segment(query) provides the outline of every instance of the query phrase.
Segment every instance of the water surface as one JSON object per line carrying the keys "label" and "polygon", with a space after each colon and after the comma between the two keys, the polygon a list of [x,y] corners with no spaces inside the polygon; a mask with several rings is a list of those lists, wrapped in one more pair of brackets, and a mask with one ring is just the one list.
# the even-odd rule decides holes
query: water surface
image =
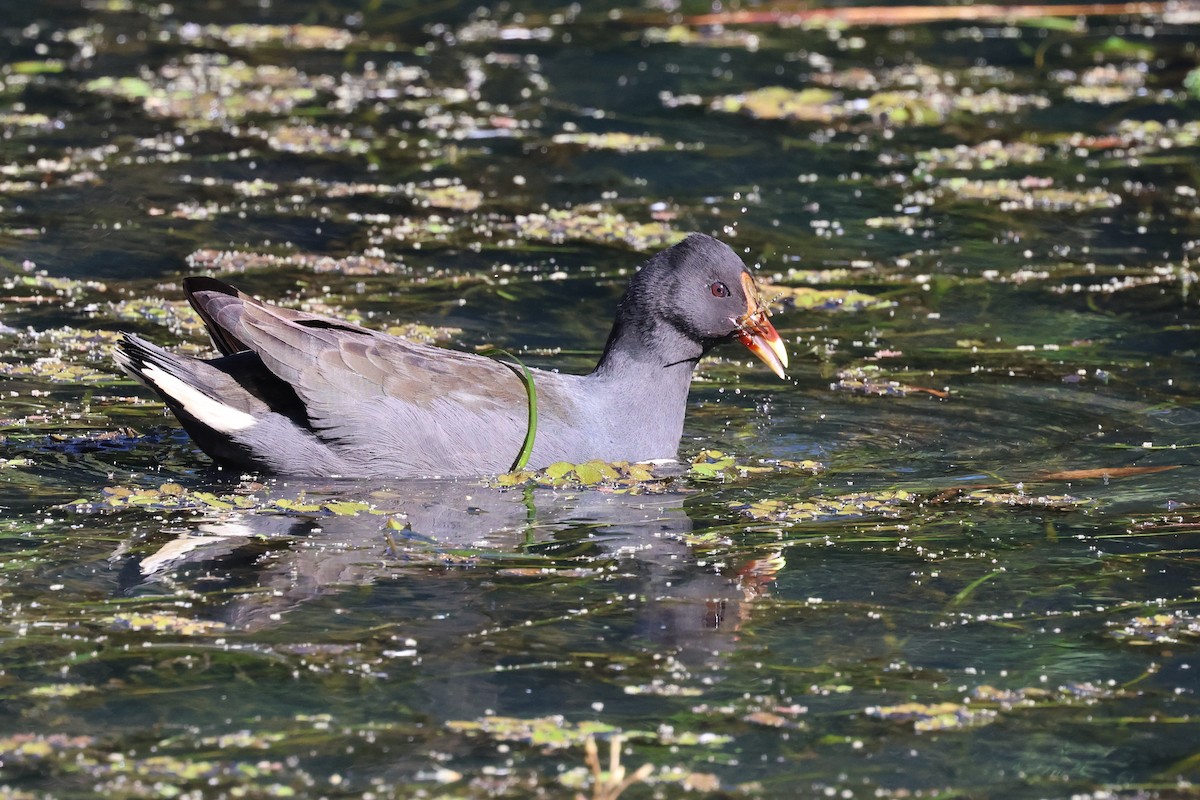
{"label": "water surface", "polygon": [[[565,797],[590,793],[583,741],[621,737],[625,767],[655,766],[626,796],[835,797],[1192,797],[1199,777],[1196,452],[1200,440],[1196,280],[1200,115],[1196,14],[1187,8],[1132,15],[874,25],[688,24],[706,5],[585,10],[519,2],[489,11],[466,4],[153,4],[54,0],[9,8],[0,22],[0,337],[6,350],[0,386],[0,795]],[[179,290],[182,275],[209,271],[255,294],[465,349],[500,346],[534,365],[584,372],[595,362],[628,274],[649,255],[692,229],[724,237],[758,270],[794,360],[787,383],[731,348],[700,364],[678,466],[653,483],[499,487],[489,480],[302,483],[215,471],[150,395],[112,367],[112,332],[127,330],[198,355],[208,347]]]}

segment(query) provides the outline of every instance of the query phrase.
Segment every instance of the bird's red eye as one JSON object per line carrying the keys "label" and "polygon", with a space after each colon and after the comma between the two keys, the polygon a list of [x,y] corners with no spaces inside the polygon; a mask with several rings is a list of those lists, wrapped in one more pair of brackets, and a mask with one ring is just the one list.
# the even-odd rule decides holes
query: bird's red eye
{"label": "bird's red eye", "polygon": [[730,291],[725,283],[718,281],[711,284],[710,289],[713,296],[720,298],[728,297],[730,295]]}

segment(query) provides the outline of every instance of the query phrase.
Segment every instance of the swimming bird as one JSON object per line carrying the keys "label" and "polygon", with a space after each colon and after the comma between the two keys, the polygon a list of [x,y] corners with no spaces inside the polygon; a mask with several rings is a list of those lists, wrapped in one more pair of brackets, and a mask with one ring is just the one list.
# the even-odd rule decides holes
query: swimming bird
{"label": "swimming bird", "polygon": [[183,289],[221,355],[207,360],[175,355],[135,335],[123,334],[114,356],[119,366],[157,392],[197,445],[219,464],[238,469],[308,477],[405,477],[497,474],[512,468],[530,432],[528,380],[533,379],[537,420],[527,466],[538,468],[560,461],[637,461],[675,458],[681,437],[691,377],[698,360],[714,346],[736,339],[784,379],[788,355],[746,266],[728,245],[707,235],[694,234],[651,257],[633,277],[619,305],[603,354],[592,372],[580,375],[529,369],[482,355],[416,343],[343,321],[262,302],[213,277],[185,278]]}

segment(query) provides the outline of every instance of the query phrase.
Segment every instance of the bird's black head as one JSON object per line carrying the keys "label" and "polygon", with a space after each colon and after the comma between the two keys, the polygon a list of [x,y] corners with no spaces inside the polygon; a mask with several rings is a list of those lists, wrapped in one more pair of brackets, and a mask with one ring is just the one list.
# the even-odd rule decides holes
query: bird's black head
{"label": "bird's black head", "polygon": [[651,351],[662,350],[664,356],[678,355],[678,361],[693,361],[714,345],[736,337],[782,377],[787,355],[760,299],[752,275],[729,245],[705,234],[693,233],[679,243],[653,256],[633,279],[622,304],[609,346],[610,350],[624,334],[633,333],[642,346]]}

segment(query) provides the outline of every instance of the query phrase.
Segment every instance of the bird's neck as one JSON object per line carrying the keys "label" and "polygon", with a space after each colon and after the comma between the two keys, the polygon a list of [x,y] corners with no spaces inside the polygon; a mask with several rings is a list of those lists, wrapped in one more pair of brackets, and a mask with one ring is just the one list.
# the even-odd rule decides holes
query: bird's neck
{"label": "bird's neck", "polygon": [[686,387],[696,364],[704,352],[703,346],[681,333],[670,324],[629,313],[629,308],[622,308],[599,361],[592,374],[599,378],[615,379],[623,382],[647,384],[676,383]]}
{"label": "bird's neck", "polygon": [[703,349],[699,344],[683,336],[666,323],[642,330],[617,324],[596,369],[587,377],[597,401],[611,409],[611,419],[624,437],[644,448],[628,456],[629,460],[651,458],[674,458],[682,434],[692,374]]}

